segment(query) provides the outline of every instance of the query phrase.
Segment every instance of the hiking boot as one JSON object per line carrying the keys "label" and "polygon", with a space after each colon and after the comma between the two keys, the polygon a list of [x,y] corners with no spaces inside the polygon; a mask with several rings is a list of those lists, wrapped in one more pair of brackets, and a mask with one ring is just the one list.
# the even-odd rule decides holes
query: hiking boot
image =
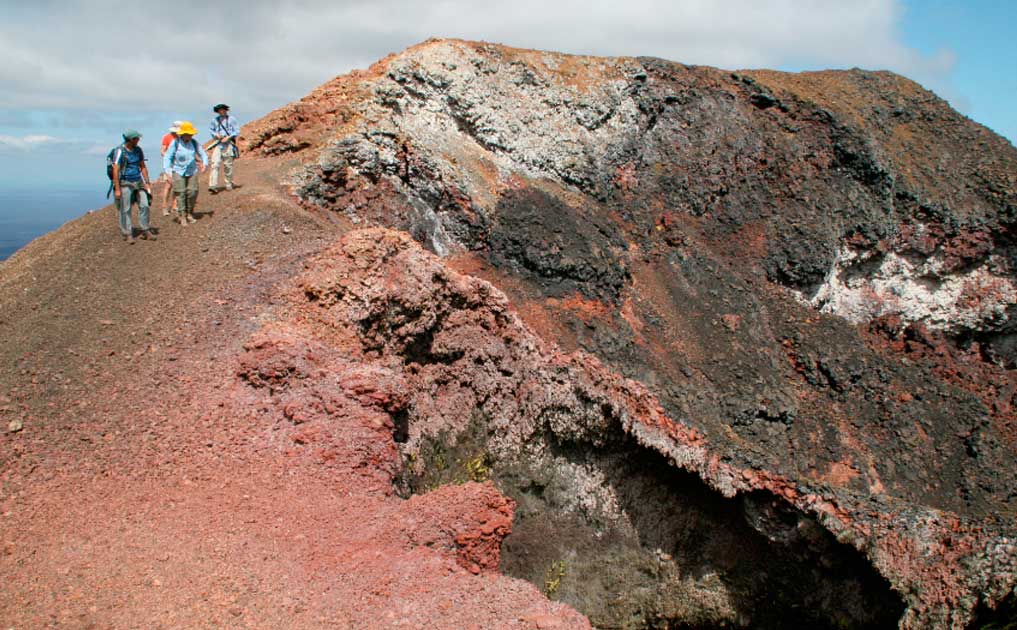
{"label": "hiking boot", "polygon": [[188,215],[187,217],[187,221],[190,223],[196,223],[197,221],[197,219],[192,215]]}
{"label": "hiking boot", "polygon": [[208,192],[213,195],[214,195],[218,193],[220,189],[218,188],[209,187]]}
{"label": "hiking boot", "polygon": [[139,236],[144,240],[157,240],[157,236],[149,230],[144,230]]}
{"label": "hiking boot", "polygon": [[178,217],[178,221],[180,225],[185,226],[187,225],[187,221],[185,217],[185,216],[182,215]]}
{"label": "hiking boot", "polygon": [[129,235],[124,235],[124,239],[127,244],[130,245],[134,244],[135,240],[133,236],[128,234]]}

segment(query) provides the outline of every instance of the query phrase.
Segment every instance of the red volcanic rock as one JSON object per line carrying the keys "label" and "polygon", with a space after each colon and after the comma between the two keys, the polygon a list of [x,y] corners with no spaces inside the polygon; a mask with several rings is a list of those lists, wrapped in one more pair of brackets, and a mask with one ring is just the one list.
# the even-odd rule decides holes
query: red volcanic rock
{"label": "red volcanic rock", "polygon": [[[415,514],[422,516],[420,528],[413,532],[415,543],[430,546],[436,544],[455,547],[457,562],[473,574],[497,572],[501,554],[501,545],[504,538],[511,533],[514,503],[500,494],[491,484],[487,483],[482,486],[477,500],[486,502],[481,506],[462,503],[462,490],[458,487],[443,487],[424,495],[411,497],[407,507]],[[461,489],[472,488],[469,483]]]}

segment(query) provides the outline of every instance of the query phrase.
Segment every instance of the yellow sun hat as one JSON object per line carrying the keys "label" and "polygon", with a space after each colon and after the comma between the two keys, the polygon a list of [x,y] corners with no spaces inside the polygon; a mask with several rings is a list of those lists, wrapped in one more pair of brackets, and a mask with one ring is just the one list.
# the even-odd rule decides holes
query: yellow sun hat
{"label": "yellow sun hat", "polygon": [[196,136],[198,132],[194,125],[189,121],[185,121],[180,124],[179,128],[178,135],[187,135]]}

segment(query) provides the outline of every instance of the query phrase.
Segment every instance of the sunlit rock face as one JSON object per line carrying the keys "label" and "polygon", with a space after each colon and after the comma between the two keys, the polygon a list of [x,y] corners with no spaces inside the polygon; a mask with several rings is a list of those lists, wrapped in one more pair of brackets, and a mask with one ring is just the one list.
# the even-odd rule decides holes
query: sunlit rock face
{"label": "sunlit rock face", "polygon": [[853,252],[847,251],[839,255],[828,277],[808,302],[823,312],[835,314],[855,323],[864,323],[885,315],[896,315],[908,323],[922,323],[931,329],[956,334],[965,332],[1002,330],[1009,322],[1009,309],[1017,300],[1017,293],[1005,260],[996,255],[977,267],[959,272],[941,272],[942,260],[934,258],[922,261],[914,261],[891,252],[874,259],[863,259]]}
{"label": "sunlit rock face", "polygon": [[[399,490],[412,494],[453,480],[454,461],[489,478],[518,505],[501,566],[574,605],[604,627],[673,627],[677,625],[963,627],[1013,607],[1017,421],[1014,414],[1014,221],[1017,216],[1017,149],[917,85],[892,73],[724,71],[648,58],[589,58],[445,40],[428,42],[335,81],[252,125],[246,150],[287,157],[286,181],[305,207],[354,228],[391,228],[357,232],[310,270],[307,299],[362,344],[406,383],[405,405],[392,412],[406,466]],[[763,604],[770,595],[798,616],[770,616]],[[603,558],[618,579],[607,586],[591,558]],[[800,598],[802,579],[816,586]]]}

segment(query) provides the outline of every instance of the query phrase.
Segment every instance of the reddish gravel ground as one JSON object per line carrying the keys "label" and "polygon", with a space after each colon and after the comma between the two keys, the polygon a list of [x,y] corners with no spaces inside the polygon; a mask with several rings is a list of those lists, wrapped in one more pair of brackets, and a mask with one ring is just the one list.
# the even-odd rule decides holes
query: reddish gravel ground
{"label": "reddish gravel ground", "polygon": [[347,227],[304,212],[276,185],[280,163],[247,158],[237,164],[241,189],[199,199],[200,222],[188,228],[173,224],[155,208],[160,240],[127,245],[118,238],[112,207],[83,217],[34,242],[0,266],[0,543],[0,627],[14,628],[589,628],[588,621],[570,608],[547,601],[535,586],[497,574],[498,543],[511,529],[512,504],[488,484],[451,485],[405,501],[394,494],[393,477],[399,465],[386,413],[350,402],[349,412],[323,436],[293,425],[263,394],[237,378],[245,343],[286,314],[285,290],[307,257],[333,242]]}

